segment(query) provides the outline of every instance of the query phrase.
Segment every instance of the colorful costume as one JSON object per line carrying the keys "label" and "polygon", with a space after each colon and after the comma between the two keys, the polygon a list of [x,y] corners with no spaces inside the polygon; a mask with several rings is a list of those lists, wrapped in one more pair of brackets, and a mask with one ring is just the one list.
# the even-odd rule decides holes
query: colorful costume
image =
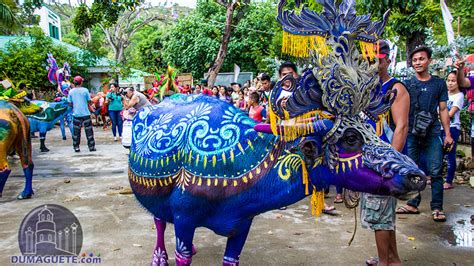
{"label": "colorful costume", "polygon": [[[391,101],[381,94],[376,69],[360,58],[354,43],[354,38],[375,44],[388,18],[373,24],[368,16],[355,16],[354,1],[344,1],[337,9],[333,1],[320,1],[324,8],[321,14],[304,9],[298,14],[283,10],[286,1],[280,1],[278,20],[286,31],[300,36],[287,37],[299,41],[292,44],[299,46],[291,48],[292,43],[285,44],[286,49],[314,57],[315,69],[305,72],[298,83],[290,76],[277,83],[270,96],[270,124],[258,125],[236,107],[212,97],[201,95],[176,95],[157,105],[138,112],[133,121],[133,135],[129,159],[129,181],[138,201],[154,215],[157,232],[157,242],[151,265],[167,265],[167,254],[163,239],[167,221],[174,223],[176,239],[176,265],[191,265],[193,250],[193,235],[197,227],[205,227],[228,238],[222,265],[237,265],[254,216],[266,211],[293,204],[310,194],[314,212],[318,214],[323,210],[323,194],[317,191],[327,184],[336,184],[352,190],[401,197],[410,192],[424,189],[425,181],[424,174],[410,159],[394,150],[378,138],[373,129],[359,114],[363,111],[370,117],[376,117],[390,108]],[[286,99],[286,109],[279,104],[283,83],[290,81],[292,95]],[[325,44],[327,40],[332,49],[319,46],[321,54],[316,53],[314,44]],[[309,47],[301,46],[304,41]]]}

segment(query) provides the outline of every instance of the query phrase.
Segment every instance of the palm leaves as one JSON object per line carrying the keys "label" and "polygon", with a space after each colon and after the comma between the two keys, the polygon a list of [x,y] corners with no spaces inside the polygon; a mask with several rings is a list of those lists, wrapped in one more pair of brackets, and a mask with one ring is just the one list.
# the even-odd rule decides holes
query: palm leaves
{"label": "palm leaves", "polygon": [[9,27],[16,26],[18,25],[18,21],[15,16],[15,15],[10,7],[4,3],[0,2],[0,25],[3,25]]}

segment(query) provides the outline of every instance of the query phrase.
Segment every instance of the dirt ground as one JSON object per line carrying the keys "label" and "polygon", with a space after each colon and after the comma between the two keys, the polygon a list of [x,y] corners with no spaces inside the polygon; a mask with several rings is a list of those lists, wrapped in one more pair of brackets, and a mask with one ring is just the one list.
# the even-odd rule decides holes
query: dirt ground
{"label": "dirt ground", "polygon": [[[82,226],[84,234],[83,252],[100,253],[103,265],[149,265],[155,241],[152,216],[138,204],[133,195],[119,194],[120,189],[128,187],[127,172],[127,150],[113,140],[112,133],[95,127],[97,153],[88,152],[83,135],[82,153],[74,153],[69,135],[66,141],[61,140],[58,127],[47,134],[47,145],[51,151],[47,153],[39,153],[39,139],[33,140],[35,170],[33,185],[35,193],[33,199],[18,201],[15,196],[23,189],[24,180],[18,160],[11,160],[12,173],[0,201],[0,265],[8,265],[10,256],[20,254],[18,243],[18,229],[25,215],[35,207],[45,204],[57,204],[65,206],[77,216]],[[357,223],[357,233],[351,246],[347,246],[354,229],[354,211],[346,209],[342,204],[337,205],[338,216],[324,215],[317,219],[312,218],[308,198],[284,209],[265,213],[256,217],[240,259],[241,265],[364,265],[367,258],[377,255],[373,233],[363,229]],[[430,188],[424,191],[420,215],[397,216],[397,233],[399,253],[405,265],[474,265],[474,226],[471,217],[474,213],[473,189],[465,185],[457,185],[455,189],[446,191],[444,207],[448,215],[447,223],[434,223],[429,210]],[[198,252],[193,258],[194,265],[220,265],[225,246],[226,240],[203,227],[196,231],[194,243]],[[166,234],[170,265],[174,265],[174,228],[169,224]],[[327,198],[327,203],[332,202],[333,198]]]}

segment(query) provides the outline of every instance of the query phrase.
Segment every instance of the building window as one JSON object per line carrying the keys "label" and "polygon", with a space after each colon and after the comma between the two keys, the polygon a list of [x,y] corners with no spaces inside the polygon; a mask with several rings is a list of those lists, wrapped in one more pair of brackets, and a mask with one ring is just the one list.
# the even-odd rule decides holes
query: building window
{"label": "building window", "polygon": [[49,36],[51,37],[59,40],[59,32],[58,27],[55,26],[50,23],[48,23],[49,25]]}

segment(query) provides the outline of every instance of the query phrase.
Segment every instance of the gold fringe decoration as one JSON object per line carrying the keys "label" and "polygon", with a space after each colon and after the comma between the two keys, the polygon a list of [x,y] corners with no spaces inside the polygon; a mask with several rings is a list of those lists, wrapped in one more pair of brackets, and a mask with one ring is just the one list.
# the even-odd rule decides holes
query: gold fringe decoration
{"label": "gold fringe decoration", "polygon": [[309,57],[311,51],[315,51],[320,54],[325,56],[328,55],[328,48],[326,44],[326,38],[321,36],[313,35],[309,36],[297,35],[293,34],[283,31],[282,49],[282,53],[290,55],[295,57],[302,58]]}
{"label": "gold fringe decoration", "polygon": [[313,190],[311,198],[311,205],[312,215],[319,217],[323,211],[324,207],[324,190],[318,192],[315,186],[313,184]]}
{"label": "gold fringe decoration", "polygon": [[269,113],[270,126],[274,135],[281,136],[284,141],[290,141],[302,136],[310,134],[314,132],[314,128],[312,126],[312,119],[318,120],[323,119],[330,119],[334,117],[322,111],[318,110],[309,112],[299,116],[290,119],[288,112],[284,111],[285,120],[280,118],[273,112],[271,101],[269,103],[269,108],[268,115]]}
{"label": "gold fringe decoration", "polygon": [[306,166],[306,165],[303,159],[301,158],[302,176],[302,182],[304,186],[305,184],[305,195],[309,195],[309,181],[308,172]]}
{"label": "gold fringe decoration", "polygon": [[364,57],[372,60],[373,59],[379,54],[380,50],[380,46],[378,41],[375,43],[369,43],[360,41],[360,46],[361,52]]}
{"label": "gold fringe decoration", "polygon": [[381,136],[383,132],[383,122],[386,121],[384,120],[389,121],[389,116],[390,116],[389,112],[384,113],[386,114],[382,114],[378,116],[378,122],[376,124],[376,132],[377,136]]}

